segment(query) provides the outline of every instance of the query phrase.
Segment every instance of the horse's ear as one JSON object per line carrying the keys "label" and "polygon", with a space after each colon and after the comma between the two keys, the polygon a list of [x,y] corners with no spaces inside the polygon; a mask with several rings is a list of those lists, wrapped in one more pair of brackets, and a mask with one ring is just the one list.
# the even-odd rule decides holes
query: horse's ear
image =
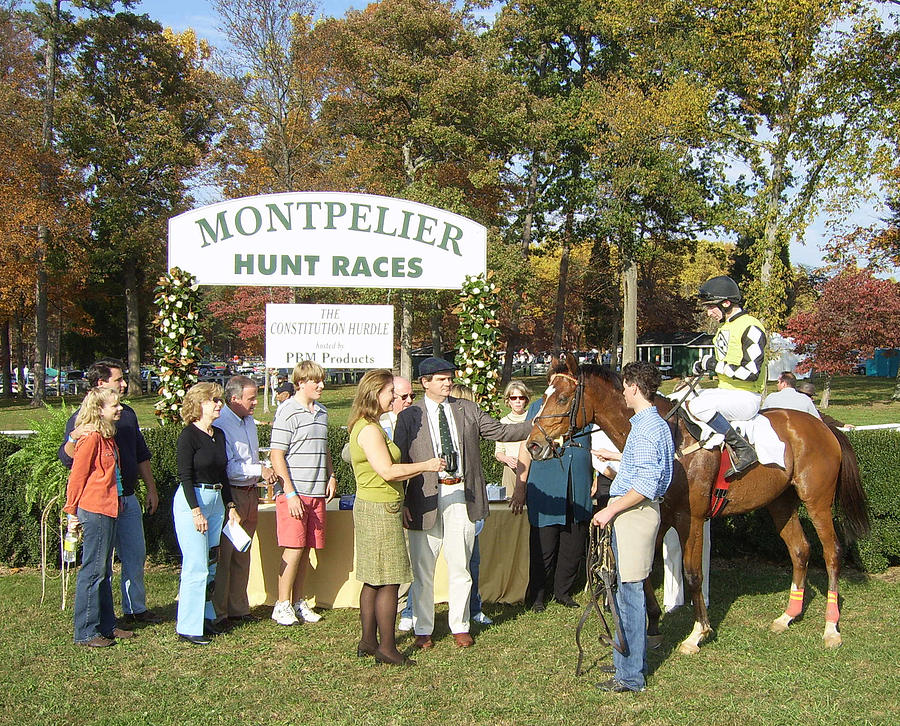
{"label": "horse's ear", "polygon": [[554,371],[556,371],[560,361],[556,354],[551,354],[550,363],[547,374],[548,376],[548,380],[554,375]]}
{"label": "horse's ear", "polygon": [[578,370],[578,364],[577,360],[574,355],[570,352],[565,352],[565,362],[569,372],[573,376],[577,376]]}

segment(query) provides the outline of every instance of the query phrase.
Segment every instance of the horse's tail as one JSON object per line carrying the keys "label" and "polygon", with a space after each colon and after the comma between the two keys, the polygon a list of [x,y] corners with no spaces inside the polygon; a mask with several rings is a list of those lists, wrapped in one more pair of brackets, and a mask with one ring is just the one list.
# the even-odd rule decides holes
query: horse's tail
{"label": "horse's tail", "polygon": [[827,425],[840,443],[842,457],[837,486],[837,496],[840,507],[845,538],[848,544],[868,535],[870,531],[870,521],[866,496],[862,486],[859,467],[857,457],[849,439],[843,431],[833,425]]}

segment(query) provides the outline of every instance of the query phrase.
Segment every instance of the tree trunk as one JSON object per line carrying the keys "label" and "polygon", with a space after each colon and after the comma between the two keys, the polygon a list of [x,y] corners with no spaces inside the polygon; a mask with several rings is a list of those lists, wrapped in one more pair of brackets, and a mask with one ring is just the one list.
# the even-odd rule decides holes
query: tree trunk
{"label": "tree trunk", "polygon": [[24,318],[23,303],[20,297],[17,311],[14,317],[14,331],[15,335],[14,344],[14,350],[16,370],[16,376],[18,384],[17,397],[26,397],[26,382],[24,368],[25,367],[24,354]]}
{"label": "tree trunk", "polygon": [[10,322],[8,318],[0,326],[0,366],[2,366],[2,376],[3,398],[8,399],[12,398],[12,378],[10,365],[11,361],[10,336]]}
{"label": "tree trunk", "polygon": [[413,372],[411,351],[412,329],[412,315],[410,295],[409,290],[400,292],[401,312],[400,351],[399,367],[401,376],[411,381],[413,377]]}
{"label": "tree trunk", "polygon": [[[35,306],[35,320],[36,324],[34,394],[31,405],[35,407],[43,403],[47,347],[47,275],[45,267],[46,255],[49,242],[49,231],[46,220],[38,220],[38,242],[34,256],[36,268]],[[50,4],[51,17],[45,51],[45,85],[43,91],[42,126],[42,151],[49,152],[53,143],[55,92],[57,61],[57,50],[61,0],[53,0]],[[52,185],[47,175],[52,172],[46,171],[41,180],[41,193],[46,194]]]}
{"label": "tree trunk", "polygon": [[562,352],[565,309],[569,260],[572,237],[573,212],[569,210],[566,215],[565,226],[559,268],[559,278],[556,301],[556,307],[553,331],[553,352],[558,353]]}
{"label": "tree trunk", "polygon": [[139,326],[138,293],[138,285],[135,267],[128,265],[124,273],[127,344],[127,356],[129,392],[132,397],[142,395],[141,364]]}
{"label": "tree trunk", "polygon": [[625,268],[623,277],[624,293],[623,327],[622,342],[622,366],[637,359],[636,343],[637,335],[637,301],[638,267],[633,258],[627,257],[625,261]]}
{"label": "tree trunk", "polygon": [[433,351],[433,355],[437,357],[443,357],[443,351],[441,333],[442,311],[439,304],[439,298],[435,296],[429,318]]}
{"label": "tree trunk", "polygon": [[900,401],[900,369],[898,369],[898,374],[896,378],[896,383],[894,391],[892,396],[892,400],[896,401]]}
{"label": "tree trunk", "polygon": [[831,375],[826,373],[825,378],[824,385],[819,407],[822,409],[827,409],[830,403],[831,383]]}

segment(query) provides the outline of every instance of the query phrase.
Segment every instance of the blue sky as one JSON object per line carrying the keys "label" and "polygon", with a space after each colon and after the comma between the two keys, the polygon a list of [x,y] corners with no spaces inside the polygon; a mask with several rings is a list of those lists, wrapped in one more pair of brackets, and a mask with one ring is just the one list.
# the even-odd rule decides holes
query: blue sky
{"label": "blue sky", "polygon": [[[217,18],[209,0],[144,0],[135,7],[136,12],[144,12],[165,25],[179,31],[191,28],[201,37],[216,45],[221,45],[221,36],[217,29]],[[794,243],[791,247],[791,258],[793,263],[816,267],[822,265],[822,255],[818,245],[828,239],[827,220],[824,215],[814,220],[805,232],[805,244]],[[369,3],[365,0],[318,0],[321,15],[340,17],[350,8],[361,9]],[[869,203],[854,211],[843,222],[861,226],[867,226],[878,223],[884,212]]]}

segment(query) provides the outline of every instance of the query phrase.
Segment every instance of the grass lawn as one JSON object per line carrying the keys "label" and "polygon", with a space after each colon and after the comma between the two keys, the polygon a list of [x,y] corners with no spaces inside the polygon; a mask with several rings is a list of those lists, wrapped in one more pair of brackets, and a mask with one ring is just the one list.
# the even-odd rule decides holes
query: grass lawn
{"label": "grass lawn", "polygon": [[[900,402],[890,401],[896,383],[895,379],[860,376],[846,376],[833,378],[831,404],[827,411],[833,417],[852,425],[900,423]],[[0,431],[30,429],[32,421],[45,415],[44,409],[32,409],[30,405],[0,399]],[[330,422],[342,425],[346,423],[356,389],[356,385],[330,385],[323,390],[322,401],[328,408]],[[128,399],[129,404],[135,409],[141,426],[155,426],[154,405],[158,399],[154,396],[141,396]],[[541,376],[524,378],[534,395],[541,395],[546,387],[546,378]],[[256,410],[256,419],[261,422],[271,422],[274,417],[274,406],[265,413],[261,399]],[[676,381],[665,381],[662,387],[662,393],[670,393]],[[81,397],[65,397],[66,405],[76,406],[80,403]],[[47,400],[52,406],[61,406],[61,399],[54,397]],[[418,396],[422,394],[421,386],[415,384],[414,388]]]}
{"label": "grass lawn", "polygon": [[[356,610],[326,611],[320,624],[283,628],[268,620],[269,608],[255,610],[264,620],[231,631],[203,649],[177,641],[173,631],[177,570],[159,566],[148,571],[149,602],[167,621],[140,629],[137,639],[109,649],[90,650],[72,645],[71,609],[59,611],[59,580],[51,582],[46,603],[39,607],[40,579],[37,571],[0,572],[0,650],[6,660],[0,670],[0,724],[219,724],[223,725],[370,724],[566,724],[592,724],[788,726],[900,723],[897,613],[900,608],[900,577],[870,578],[848,572],[842,580],[844,647],[827,651],[821,643],[826,583],[823,571],[810,571],[808,616],[780,636],[768,633],[768,623],[787,605],[789,572],[786,559],[783,567],[747,560],[713,562],[711,617],[718,636],[695,656],[679,656],[674,649],[691,628],[692,615],[685,607],[663,618],[664,646],[649,655],[649,689],[641,694],[600,694],[592,685],[608,677],[595,667],[609,662],[609,650],[596,642],[597,620],[592,618],[584,633],[587,672],[576,679],[574,632],[580,613],[552,604],[543,615],[525,611],[519,606],[485,605],[496,625],[475,631],[476,647],[458,651],[446,630],[446,606],[439,607],[435,649],[416,655],[418,666],[392,669],[355,656],[359,625]],[[409,648],[412,636],[402,635],[400,649]]]}

